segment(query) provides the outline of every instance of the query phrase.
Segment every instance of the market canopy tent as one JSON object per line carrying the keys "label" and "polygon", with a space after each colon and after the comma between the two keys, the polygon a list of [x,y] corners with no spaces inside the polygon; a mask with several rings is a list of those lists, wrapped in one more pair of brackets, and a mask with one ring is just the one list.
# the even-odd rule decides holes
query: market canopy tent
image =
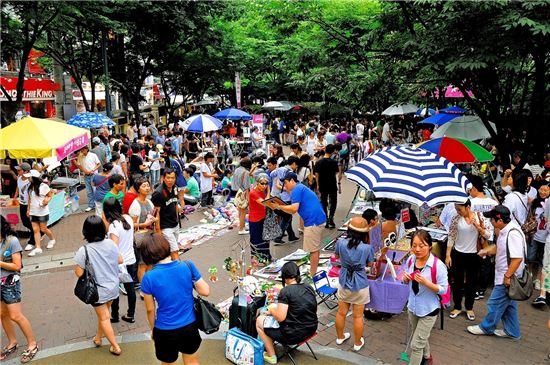
{"label": "market canopy tent", "polygon": [[56,157],[59,161],[71,153],[80,149],[89,144],[90,133],[88,130],[58,122],[46,119],[42,119],[31,117],[24,117],[19,121],[8,126],[0,130],[0,152],[4,157],[7,151],[10,157],[15,158],[41,158]]}
{"label": "market canopy tent", "polygon": [[468,198],[467,189],[470,183],[455,165],[444,158],[425,150],[400,146],[394,146],[381,149],[369,155],[362,161],[346,172],[347,177],[362,187],[373,192],[377,198],[388,198],[401,200],[420,206],[424,205],[433,206],[444,203],[453,202],[464,203]]}

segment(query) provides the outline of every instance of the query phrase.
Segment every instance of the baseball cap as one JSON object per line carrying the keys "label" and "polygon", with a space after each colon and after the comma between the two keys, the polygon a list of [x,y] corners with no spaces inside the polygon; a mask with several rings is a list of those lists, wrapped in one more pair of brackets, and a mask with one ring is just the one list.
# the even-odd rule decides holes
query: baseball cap
{"label": "baseball cap", "polygon": [[96,136],[96,137],[93,138],[92,141],[93,144],[100,144],[101,142],[100,138]]}
{"label": "baseball cap", "polygon": [[491,211],[485,212],[483,213],[484,217],[489,218],[500,219],[504,221],[509,221],[511,216],[510,211],[506,206],[502,205],[496,205]]}
{"label": "baseball cap", "polygon": [[37,170],[31,169],[29,172],[23,175],[25,177],[38,177],[36,178],[40,177],[40,173]]}
{"label": "baseball cap", "polygon": [[162,144],[157,144],[156,147],[159,151],[163,151],[164,147]]}
{"label": "baseball cap", "polygon": [[22,163],[18,166],[16,166],[17,171],[18,170],[29,171],[31,170],[31,168],[30,164],[29,164],[25,162],[23,163]]}
{"label": "baseball cap", "polygon": [[292,180],[296,181],[298,180],[297,177],[296,173],[295,173],[291,171],[287,171],[283,178],[282,177],[282,181],[288,180]]}

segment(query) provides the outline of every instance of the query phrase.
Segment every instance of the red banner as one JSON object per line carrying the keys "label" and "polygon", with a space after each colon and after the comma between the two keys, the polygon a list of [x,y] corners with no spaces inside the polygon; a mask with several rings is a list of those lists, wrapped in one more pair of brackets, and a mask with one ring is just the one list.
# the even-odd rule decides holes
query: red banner
{"label": "red banner", "polygon": [[[60,85],[49,79],[26,78],[24,82],[24,86],[23,101],[48,100],[55,100],[55,91],[60,90]],[[18,79],[17,77],[0,77],[0,83],[10,96],[14,99],[18,96],[16,90]],[[0,88],[0,101],[7,101],[8,99]]]}

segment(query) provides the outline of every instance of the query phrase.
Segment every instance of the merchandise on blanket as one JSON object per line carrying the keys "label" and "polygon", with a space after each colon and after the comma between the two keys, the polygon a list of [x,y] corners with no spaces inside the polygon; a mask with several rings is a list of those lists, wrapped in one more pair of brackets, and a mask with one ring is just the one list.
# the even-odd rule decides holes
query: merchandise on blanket
{"label": "merchandise on blanket", "polygon": [[264,364],[263,354],[264,350],[264,346],[262,341],[252,337],[242,332],[236,328],[231,328],[227,333],[225,343],[225,357],[234,364],[241,365],[260,365]]}
{"label": "merchandise on blanket", "polygon": [[230,277],[230,281],[237,282],[238,278],[238,274],[239,266],[237,262],[230,257],[227,257],[224,261],[224,267],[225,269],[228,273]]}
{"label": "merchandise on blanket", "polygon": [[184,215],[188,215],[194,212],[195,210],[195,208],[193,206],[187,205],[184,208],[184,212],[183,210]]}
{"label": "merchandise on blanket", "polygon": [[218,275],[217,277],[218,270],[216,266],[212,266],[208,269],[209,275],[209,280],[212,282],[217,282],[218,280]]}
{"label": "merchandise on blanket", "polygon": [[335,257],[337,256],[333,254],[330,258],[330,263],[331,267],[328,273],[328,276],[333,277],[338,277],[341,268],[341,264],[339,258]]}

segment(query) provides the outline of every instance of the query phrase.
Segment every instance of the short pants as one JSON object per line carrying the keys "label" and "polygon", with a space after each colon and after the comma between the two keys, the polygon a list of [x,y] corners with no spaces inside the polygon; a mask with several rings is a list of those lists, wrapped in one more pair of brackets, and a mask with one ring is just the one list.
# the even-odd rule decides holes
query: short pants
{"label": "short pants", "polygon": [[21,302],[21,288],[20,281],[16,281],[14,284],[10,285],[2,284],[1,286],[0,293],[1,301],[7,304],[13,304]]}
{"label": "short pants", "polygon": [[194,322],[178,329],[164,330],[153,328],[153,337],[155,345],[155,351],[157,359],[162,362],[171,363],[177,361],[180,353],[191,355],[198,351],[202,340],[200,336],[196,322]]}
{"label": "short pants", "polygon": [[47,223],[49,219],[49,215],[41,216],[37,216],[31,215],[30,218],[31,222],[40,222]]}

